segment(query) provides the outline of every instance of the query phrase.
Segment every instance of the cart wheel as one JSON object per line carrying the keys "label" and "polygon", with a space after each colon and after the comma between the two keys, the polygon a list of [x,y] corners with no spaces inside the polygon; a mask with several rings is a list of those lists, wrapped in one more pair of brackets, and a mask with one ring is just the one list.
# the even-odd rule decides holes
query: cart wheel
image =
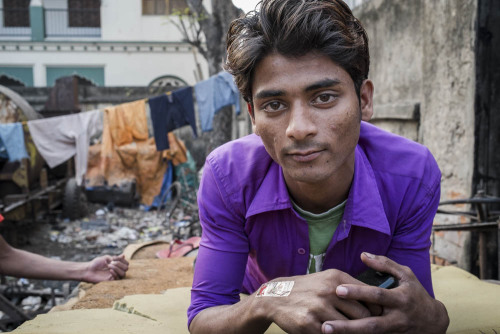
{"label": "cart wheel", "polygon": [[82,188],[77,185],[75,178],[70,178],[67,182],[65,186],[64,194],[63,199],[63,211],[62,209],[63,218],[68,218],[72,220],[78,219],[88,214],[87,201],[86,196]]}

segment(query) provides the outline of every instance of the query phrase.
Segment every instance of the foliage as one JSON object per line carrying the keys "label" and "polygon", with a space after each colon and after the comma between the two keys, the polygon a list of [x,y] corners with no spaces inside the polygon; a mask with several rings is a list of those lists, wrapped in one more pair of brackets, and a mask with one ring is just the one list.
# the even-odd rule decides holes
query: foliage
{"label": "foliage", "polygon": [[169,21],[174,24],[183,36],[183,40],[196,48],[203,57],[207,60],[209,67],[209,74],[212,75],[220,71],[222,62],[225,58],[225,36],[231,21],[238,17],[243,12],[234,6],[231,0],[212,0],[212,14],[209,13],[203,4],[203,0],[185,0],[189,7],[182,10],[176,10],[174,14],[176,18]]}

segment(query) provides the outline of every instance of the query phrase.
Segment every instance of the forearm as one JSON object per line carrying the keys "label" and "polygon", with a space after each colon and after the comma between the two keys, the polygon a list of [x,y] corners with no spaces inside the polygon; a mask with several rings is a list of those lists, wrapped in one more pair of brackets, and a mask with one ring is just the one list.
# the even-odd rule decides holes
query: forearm
{"label": "forearm", "polygon": [[216,333],[236,333],[240,334],[251,333],[264,333],[272,322],[268,319],[266,310],[264,305],[252,295],[233,305],[224,305],[208,308],[198,313],[191,323],[189,329],[191,334],[201,333],[205,334]]}
{"label": "forearm", "polygon": [[61,261],[44,257],[40,255],[13,248],[10,248],[5,256],[2,256],[1,273],[7,275],[11,276],[38,279],[65,280],[82,280],[84,274],[89,263],[84,262],[80,263],[74,262]]}

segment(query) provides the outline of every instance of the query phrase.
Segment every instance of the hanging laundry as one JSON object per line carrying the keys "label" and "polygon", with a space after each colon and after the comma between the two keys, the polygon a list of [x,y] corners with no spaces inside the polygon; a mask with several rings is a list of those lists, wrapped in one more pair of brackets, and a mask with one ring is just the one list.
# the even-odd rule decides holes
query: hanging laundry
{"label": "hanging laundry", "polygon": [[169,132],[168,135],[169,149],[162,152],[162,157],[172,162],[174,166],[187,162],[187,149],[183,141],[179,139],[175,136],[174,132]]}
{"label": "hanging laundry", "polygon": [[27,123],[32,137],[37,149],[49,166],[52,168],[64,162],[75,155],[75,176],[77,184],[80,185],[86,173],[90,138],[102,131],[102,112],[98,110],[93,111],[83,112],[76,114],[61,116],[29,121]]}
{"label": "hanging laundry", "polygon": [[0,146],[4,146],[10,161],[15,161],[20,160],[24,158],[28,158],[28,156],[25,145],[23,128],[21,123],[17,122],[18,123],[0,123]]}
{"label": "hanging laundry", "polygon": [[126,103],[111,107],[107,107],[104,111],[107,115],[110,127],[109,128],[113,142],[117,146],[130,143],[134,140],[144,140],[148,139],[148,131],[146,115],[145,99],[127,103]]}
{"label": "hanging laundry", "polygon": [[169,144],[167,134],[172,131],[185,125],[191,125],[195,136],[197,136],[193,102],[192,87],[186,87],[167,94],[148,99],[151,111],[151,117],[153,125],[154,134],[157,150],[161,151],[169,148]]}
{"label": "hanging laundry", "polygon": [[5,146],[0,136],[0,159],[3,160],[9,160],[9,155]]}
{"label": "hanging laundry", "polygon": [[168,162],[171,161],[174,166],[187,161],[187,151],[184,143],[171,132],[168,135],[170,149],[161,152],[156,149],[154,138],[150,138],[145,141],[137,141],[117,147],[109,163],[109,170],[108,175],[104,176],[100,167],[101,163],[101,144],[92,145],[89,149],[89,162],[88,171],[86,177],[86,185],[90,187],[101,186],[105,184],[110,186],[123,184],[127,182],[136,182],[141,204],[144,204],[147,208],[152,204],[155,197],[161,193],[161,189],[166,185],[161,182],[167,182],[165,178]]}
{"label": "hanging laundry", "polygon": [[213,130],[213,119],[216,113],[223,107],[230,105],[235,105],[235,111],[239,116],[240,112],[240,101],[238,89],[234,82],[233,76],[227,72],[223,71],[215,75],[204,81],[199,82],[195,86],[195,92],[202,131],[205,132]]}
{"label": "hanging laundry", "polygon": [[[116,185],[120,186],[135,181],[142,204],[151,205],[154,197],[160,193],[162,181],[168,164],[163,158],[164,152],[157,151],[154,138],[149,138],[146,105],[145,100],[136,101],[106,108],[104,112],[102,143],[93,145],[89,149],[89,164],[86,179],[86,186],[95,187],[105,185],[112,186]],[[171,152],[170,155],[174,155],[180,159],[183,157],[180,153]],[[172,139],[176,148],[176,140],[175,135]]]}
{"label": "hanging laundry", "polygon": [[126,144],[130,144],[134,141],[140,141],[147,140],[149,136],[146,115],[146,109],[145,100],[139,100],[133,102],[121,104],[116,106],[106,108],[104,111],[102,140],[101,153],[101,166],[103,175],[107,179],[109,174],[110,162],[116,152],[116,148]]}
{"label": "hanging laundry", "polygon": [[[136,162],[132,169],[135,173],[138,191],[141,197],[141,202],[147,205],[151,204],[154,198],[160,191],[163,178],[167,168],[167,162],[162,159],[162,154],[156,150],[156,146],[153,138],[151,138],[146,141],[140,141],[136,142],[137,147],[136,152]],[[122,155],[126,149],[127,144],[117,148],[118,154]]]}
{"label": "hanging laundry", "polygon": [[156,196],[154,198],[151,205],[146,205],[144,208],[145,212],[155,208],[159,208],[165,204],[170,200],[170,193],[166,193],[173,181],[173,171],[174,167],[170,160],[168,163],[167,171],[165,172],[161,186],[160,193]]}

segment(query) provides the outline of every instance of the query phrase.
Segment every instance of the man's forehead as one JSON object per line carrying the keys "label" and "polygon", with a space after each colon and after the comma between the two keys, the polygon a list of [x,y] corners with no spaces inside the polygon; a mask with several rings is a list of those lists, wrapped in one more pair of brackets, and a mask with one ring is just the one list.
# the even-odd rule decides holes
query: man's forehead
{"label": "man's forehead", "polygon": [[305,91],[312,91],[317,89],[326,88],[348,84],[352,80],[347,72],[328,57],[314,52],[298,57],[289,57],[278,54],[271,54],[262,59],[256,67],[252,77],[252,95],[256,98],[262,97],[261,91],[264,91],[266,96],[271,95],[281,95],[284,90],[291,89]]}

